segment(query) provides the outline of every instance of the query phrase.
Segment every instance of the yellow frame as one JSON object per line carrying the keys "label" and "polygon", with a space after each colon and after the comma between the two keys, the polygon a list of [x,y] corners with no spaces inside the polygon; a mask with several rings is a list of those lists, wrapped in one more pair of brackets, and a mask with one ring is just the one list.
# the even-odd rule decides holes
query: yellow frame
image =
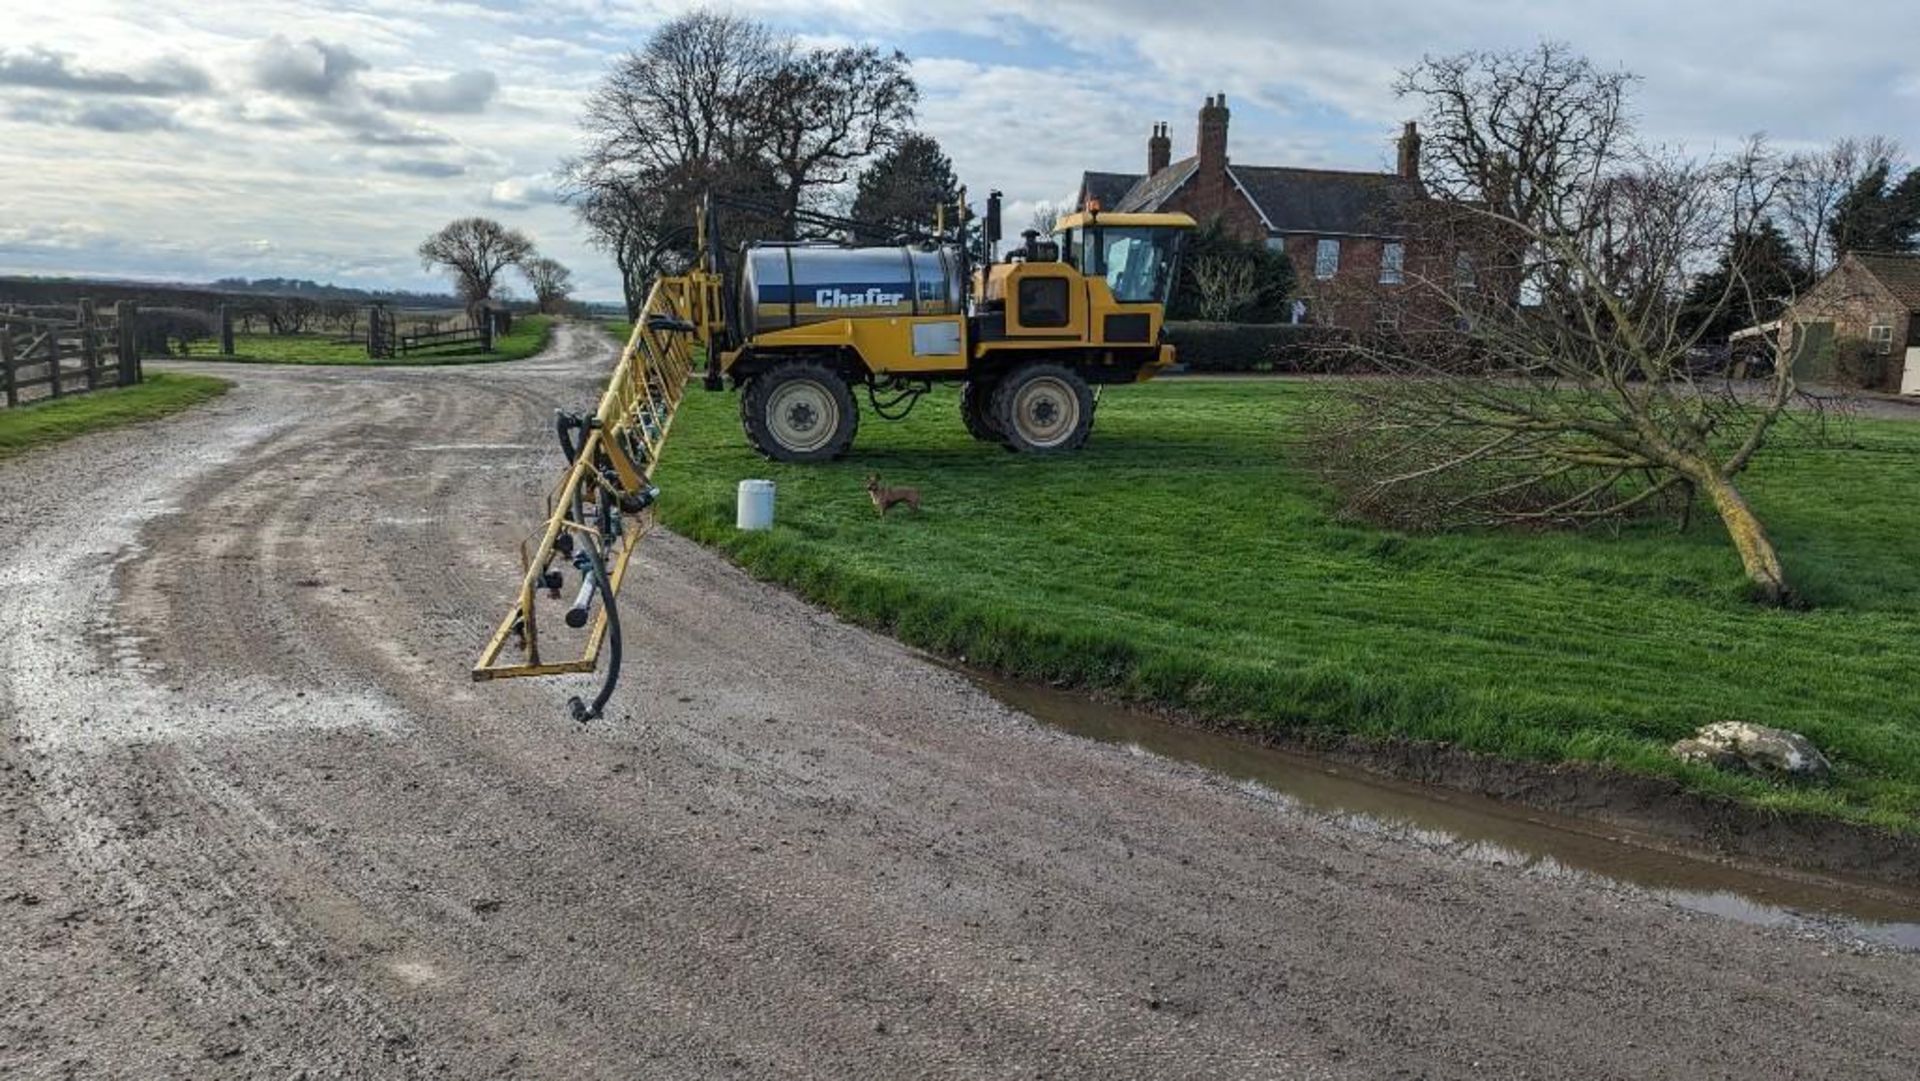
{"label": "yellow frame", "polygon": [[[545,574],[555,559],[557,541],[564,531],[594,537],[594,527],[569,517],[577,492],[597,500],[638,494],[647,488],[695,367],[695,335],[708,341],[718,310],[718,284],[711,274],[697,273],[686,277],[661,279],[653,286],[572,465],[549,497],[550,514],[524,571],[517,598],[480,653],[471,675],[475,681],[593,671],[608,628],[605,605],[598,607],[578,659],[551,662],[541,660],[536,601]],[[628,523],[613,549],[604,554],[610,588],[617,596],[633,553],[655,524],[650,508]],[[523,659],[502,663],[500,657],[517,627],[521,631]],[[624,448],[630,435],[645,449],[645,462],[634,462]],[[654,327],[659,318],[694,327],[694,333]],[[617,487],[599,473],[602,462],[612,468]]]}

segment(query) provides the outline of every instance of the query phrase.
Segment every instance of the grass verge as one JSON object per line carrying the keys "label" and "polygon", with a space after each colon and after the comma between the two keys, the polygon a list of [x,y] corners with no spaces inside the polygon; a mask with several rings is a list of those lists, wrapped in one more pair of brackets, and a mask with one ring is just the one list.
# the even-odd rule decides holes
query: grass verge
{"label": "grass verge", "polygon": [[163,417],[224,393],[233,384],[216,378],[172,373],[151,373],[137,386],[111,389],[0,410],[0,458],[98,430]]}
{"label": "grass verge", "polygon": [[448,347],[448,351],[416,353],[405,357],[375,360],[367,357],[364,343],[341,343],[332,335],[309,334],[287,335],[235,335],[236,356],[224,357],[217,354],[217,343],[198,342],[192,353],[194,359],[249,363],[379,366],[428,366],[500,362],[527,358],[543,350],[550,340],[554,320],[548,316],[533,315],[516,317],[512,331],[496,339],[493,352],[476,352],[465,346]]}
{"label": "grass verge", "polygon": [[[1066,681],[1248,727],[1442,741],[1471,750],[1538,762],[1587,761],[1682,779],[1692,789],[1774,809],[1808,811],[1914,832],[1920,827],[1920,575],[1914,573],[1920,502],[1920,424],[1858,422],[1824,443],[1787,429],[1745,482],[1815,611],[1771,612],[1747,604],[1738,563],[1710,514],[1684,533],[1654,522],[1610,533],[1402,535],[1336,520],[1323,493],[1293,460],[1288,424],[1315,389],[1295,382],[1164,382],[1108,390],[1088,449],[1058,460],[1016,456],[966,437],[951,388],[935,391],[905,423],[885,424],[868,412],[853,455],[830,466],[783,466],[754,457],[739,434],[735,396],[693,392],[683,409],[661,472],[665,523],[849,618],[918,646],[1018,677]],[[1824,785],[1778,783],[1673,762],[1664,748],[1703,723],[1735,717],[1803,730],[1834,758],[1837,773]],[[747,476],[779,482],[779,527],[765,534],[733,530],[734,483]],[[924,489],[927,512],[877,519],[861,485],[867,472]]]}

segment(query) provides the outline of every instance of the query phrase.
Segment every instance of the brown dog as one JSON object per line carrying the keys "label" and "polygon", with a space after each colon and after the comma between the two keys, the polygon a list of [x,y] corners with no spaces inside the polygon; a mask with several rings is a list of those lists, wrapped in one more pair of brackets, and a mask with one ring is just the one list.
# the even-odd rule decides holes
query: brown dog
{"label": "brown dog", "polygon": [[906,487],[885,487],[881,485],[879,475],[870,473],[867,481],[866,489],[879,515],[884,518],[891,507],[897,504],[907,504],[917,513],[921,510],[921,497],[918,489]]}

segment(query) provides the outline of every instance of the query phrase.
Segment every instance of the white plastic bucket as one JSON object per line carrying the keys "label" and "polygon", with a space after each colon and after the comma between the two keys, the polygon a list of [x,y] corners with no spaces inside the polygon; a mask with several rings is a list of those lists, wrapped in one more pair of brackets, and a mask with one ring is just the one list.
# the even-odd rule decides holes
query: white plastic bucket
{"label": "white plastic bucket", "polygon": [[775,485],[771,480],[759,479],[746,479],[738,483],[736,526],[739,530],[758,531],[771,529],[774,521]]}

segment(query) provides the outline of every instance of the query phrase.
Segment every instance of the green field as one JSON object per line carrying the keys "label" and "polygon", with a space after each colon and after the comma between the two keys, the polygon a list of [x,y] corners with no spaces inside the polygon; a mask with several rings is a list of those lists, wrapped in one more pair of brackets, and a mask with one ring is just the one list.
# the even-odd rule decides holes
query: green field
{"label": "green field", "polygon": [[493,352],[460,351],[468,347],[451,347],[445,352],[421,353],[394,359],[374,360],[367,357],[364,343],[341,343],[331,334],[266,335],[262,334],[236,334],[234,357],[222,357],[217,354],[217,343],[203,340],[194,344],[193,358],[236,362],[324,365],[409,366],[481,363],[524,359],[544,349],[550,337],[553,319],[549,316],[517,316],[512,332],[497,339]]}
{"label": "green field", "polygon": [[220,379],[192,375],[149,373],[144,382],[132,387],[110,389],[8,409],[0,409],[0,458],[101,429],[165,416],[224,393],[232,384]]}
{"label": "green field", "polygon": [[[1915,831],[1920,815],[1920,424],[1856,422],[1823,442],[1789,427],[1745,482],[1814,611],[1767,611],[1748,604],[1739,564],[1711,514],[1698,514],[1690,533],[1650,522],[1619,533],[1403,535],[1336,521],[1324,494],[1296,463],[1289,436],[1312,388],[1295,382],[1162,382],[1107,391],[1093,440],[1078,456],[1023,458],[966,437],[951,388],[932,394],[906,423],[888,424],[865,412],[854,453],[833,467],[779,466],[752,455],[739,433],[736,395],[691,392],[662,467],[663,517],[675,529],[722,548],[749,569],[912,644],[1021,677],[1069,681],[1254,727],[1441,740],[1479,751],[1542,761],[1587,760],[1682,777],[1693,786],[1770,807],[1808,809]],[[1835,778],[1817,787],[1730,776],[1670,761],[1663,749],[1703,722],[1742,718],[1804,731],[1835,759]],[[761,535],[733,531],[733,485],[746,476],[778,481],[778,529]],[[862,487],[866,472],[923,489],[927,511],[878,521]]]}

